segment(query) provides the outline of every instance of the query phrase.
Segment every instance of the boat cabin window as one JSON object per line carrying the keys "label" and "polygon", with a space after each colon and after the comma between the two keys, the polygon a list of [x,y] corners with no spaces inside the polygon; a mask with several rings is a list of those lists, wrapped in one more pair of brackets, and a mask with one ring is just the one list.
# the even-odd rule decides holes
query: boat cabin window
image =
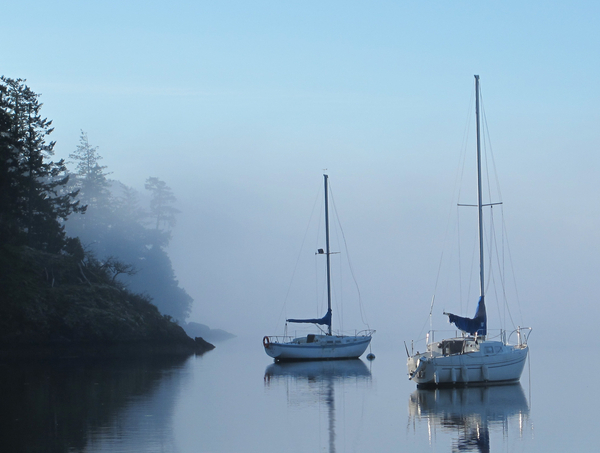
{"label": "boat cabin window", "polygon": [[451,340],[443,340],[441,343],[441,347],[443,355],[447,355],[460,354],[464,352],[464,347],[465,343],[464,339],[453,339]]}
{"label": "boat cabin window", "polygon": [[307,337],[307,343],[313,343],[315,339],[315,334],[308,334]]}
{"label": "boat cabin window", "polygon": [[484,352],[487,354],[490,354],[494,352],[493,347],[489,346],[487,346],[484,348]]}

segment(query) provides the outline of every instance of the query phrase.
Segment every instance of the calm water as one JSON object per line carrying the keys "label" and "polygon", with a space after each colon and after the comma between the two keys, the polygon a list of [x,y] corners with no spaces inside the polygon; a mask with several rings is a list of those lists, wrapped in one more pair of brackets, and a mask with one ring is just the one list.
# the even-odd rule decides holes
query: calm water
{"label": "calm water", "polygon": [[405,358],[400,347],[382,348],[374,339],[373,352],[378,356],[372,363],[365,360],[275,365],[263,352],[260,338],[252,340],[237,338],[202,356],[178,360],[123,361],[85,363],[67,362],[43,366],[2,366],[0,376],[3,396],[0,403],[0,452],[258,452],[456,452],[460,451],[503,452],[597,451],[600,438],[596,419],[600,401],[594,380],[582,380],[582,376],[599,367],[583,355],[577,357],[558,351],[535,351],[519,385],[443,391],[419,391],[406,379]]}

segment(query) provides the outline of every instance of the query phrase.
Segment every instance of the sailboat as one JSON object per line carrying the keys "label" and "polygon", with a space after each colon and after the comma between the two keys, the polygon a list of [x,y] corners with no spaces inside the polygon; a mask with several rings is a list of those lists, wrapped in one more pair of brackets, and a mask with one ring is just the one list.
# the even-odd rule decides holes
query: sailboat
{"label": "sailboat", "polygon": [[325,204],[325,230],[326,246],[325,250],[319,249],[317,253],[326,257],[327,312],[322,318],[300,319],[287,319],[286,321],[292,323],[309,323],[326,326],[327,331],[298,337],[282,336],[265,336],[262,341],[266,354],[278,361],[311,360],[326,360],[358,358],[365,352],[371,341],[374,330],[365,330],[357,332],[353,335],[333,334],[332,327],[330,246],[329,233],[328,177],[325,173],[324,178]]}
{"label": "sailboat", "polygon": [[509,341],[516,332],[516,344],[509,344],[505,331],[501,331],[499,338],[492,338],[488,335],[485,299],[483,229],[482,211],[484,206],[491,206],[498,203],[483,204],[482,199],[481,155],[480,136],[480,116],[479,107],[480,99],[479,76],[475,74],[477,154],[478,212],[479,257],[479,280],[480,294],[475,316],[471,318],[463,317],[450,313],[444,313],[448,318],[463,334],[459,337],[435,341],[433,331],[427,335],[427,348],[425,352],[409,354],[407,363],[409,379],[415,381],[420,388],[427,387],[482,385],[516,382],[520,379],[529,350],[527,343],[531,328],[527,327],[519,327],[507,337]]}

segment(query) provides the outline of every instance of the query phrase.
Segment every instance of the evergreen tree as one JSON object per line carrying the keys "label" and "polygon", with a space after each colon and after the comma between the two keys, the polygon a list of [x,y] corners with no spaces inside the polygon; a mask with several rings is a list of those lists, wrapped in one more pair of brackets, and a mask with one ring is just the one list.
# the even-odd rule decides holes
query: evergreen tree
{"label": "evergreen tree", "polygon": [[19,224],[19,215],[22,209],[20,205],[22,201],[20,198],[20,175],[18,165],[18,141],[13,133],[15,129],[13,125],[12,116],[6,106],[5,99],[6,87],[0,84],[0,244],[2,244],[14,241],[19,235],[20,231]]}
{"label": "evergreen tree", "polygon": [[161,225],[168,230],[174,227],[176,222],[175,215],[181,211],[171,206],[175,203],[176,199],[170,187],[167,186],[165,182],[156,177],[149,177],[146,181],[145,188],[151,192],[150,210],[150,214],[153,219],[155,219],[155,229],[160,230]]}
{"label": "evergreen tree", "polygon": [[126,219],[131,222],[139,223],[141,224],[147,215],[145,211],[140,207],[139,194],[135,189],[117,181],[116,184],[121,190],[121,196],[116,198],[115,202],[118,213],[118,218]]}
{"label": "evergreen tree", "polygon": [[72,183],[79,189],[79,199],[92,210],[103,209],[109,205],[110,194],[109,189],[110,184],[107,177],[110,173],[103,171],[108,167],[99,165],[99,162],[102,158],[97,151],[98,147],[92,147],[89,143],[87,133],[81,130],[80,142],[75,151],[68,156],[76,163],[76,169]]}
{"label": "evergreen tree", "polygon": [[64,159],[54,163],[48,160],[53,156],[55,142],[47,140],[52,131],[51,122],[41,117],[40,112],[42,105],[38,100],[39,94],[34,93],[21,79],[13,79],[2,76],[1,81],[2,90],[0,100],[2,137],[0,146],[2,179],[0,183],[7,191],[2,197],[3,208],[7,208],[2,218],[2,241],[17,243],[52,252],[62,251],[67,241],[63,223],[71,213],[86,211],[75,199],[77,192],[63,192],[68,180]]}
{"label": "evergreen tree", "polygon": [[112,212],[112,203],[110,189],[110,182],[106,177],[111,173],[105,172],[106,166],[102,166],[98,163],[102,158],[98,152],[98,147],[91,146],[88,140],[87,132],[81,131],[80,141],[75,151],[69,155],[70,163],[76,165],[75,171],[70,174],[69,188],[78,191],[78,200],[88,208],[84,216],[73,216],[67,227],[69,234],[80,237],[83,243],[96,243],[96,248],[102,247],[101,243],[111,222]]}

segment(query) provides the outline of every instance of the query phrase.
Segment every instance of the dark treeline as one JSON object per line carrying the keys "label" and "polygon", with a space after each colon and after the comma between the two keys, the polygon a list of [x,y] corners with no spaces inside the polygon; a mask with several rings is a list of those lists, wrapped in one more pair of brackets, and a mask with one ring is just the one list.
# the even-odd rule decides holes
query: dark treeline
{"label": "dark treeline", "polygon": [[149,177],[144,183],[149,202],[142,206],[139,193],[132,188],[109,178],[110,173],[106,166],[100,165],[101,157],[96,147],[91,146],[86,133],[82,131],[79,144],[69,157],[69,161],[53,160],[55,143],[48,138],[52,132],[52,122],[42,117],[39,96],[25,84],[25,80],[2,77],[0,81],[0,247],[26,247],[48,253],[69,256],[109,277],[110,283],[142,295],[156,305],[162,313],[183,322],[190,313],[192,298],[179,286],[166,251],[178,211],[174,206],[175,198],[170,188],[157,177]]}

